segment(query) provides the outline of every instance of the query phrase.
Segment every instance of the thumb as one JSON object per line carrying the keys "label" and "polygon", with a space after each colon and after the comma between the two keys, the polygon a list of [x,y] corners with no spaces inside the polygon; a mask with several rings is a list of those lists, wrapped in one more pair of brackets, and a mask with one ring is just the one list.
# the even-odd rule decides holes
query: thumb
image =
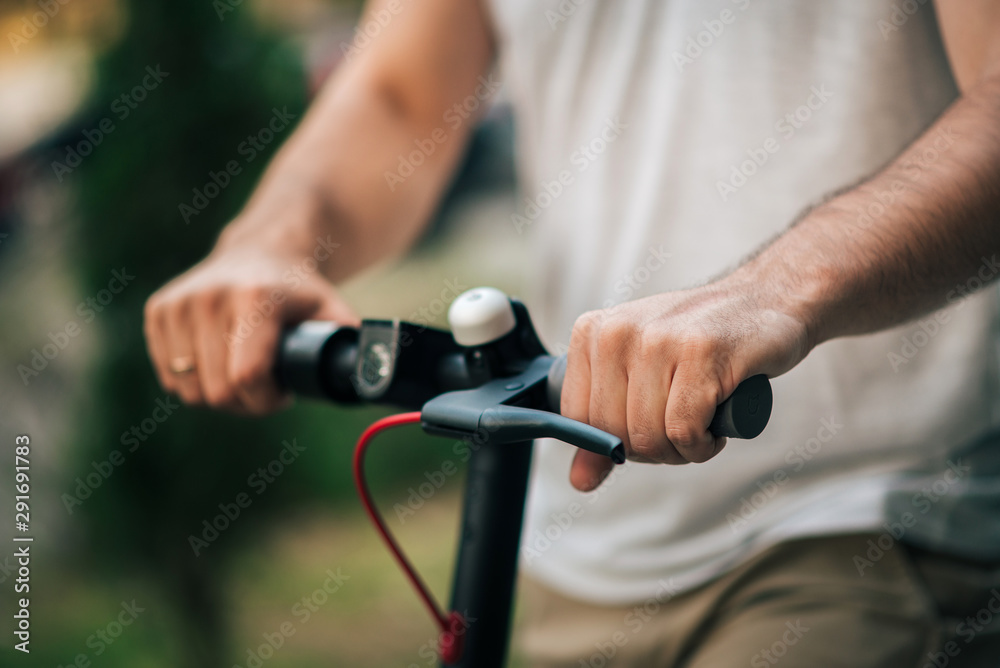
{"label": "thumb", "polygon": [[580,491],[586,492],[593,491],[606,479],[614,466],[610,458],[583,450],[578,450],[574,458],[570,471],[570,481],[573,487]]}

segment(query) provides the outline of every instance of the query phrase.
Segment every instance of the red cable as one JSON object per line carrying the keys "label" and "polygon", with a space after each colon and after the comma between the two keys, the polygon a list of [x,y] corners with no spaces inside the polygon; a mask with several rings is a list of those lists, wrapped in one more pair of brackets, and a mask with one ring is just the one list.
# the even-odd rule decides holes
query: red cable
{"label": "red cable", "polygon": [[357,443],[353,460],[353,471],[355,483],[363,506],[365,510],[396,560],[441,630],[439,648],[444,664],[456,663],[462,652],[462,642],[465,625],[461,615],[455,611],[445,614],[390,532],[376,507],[364,476],[364,456],[371,441],[380,432],[396,426],[419,423],[421,419],[420,411],[389,416],[376,421],[363,432]]}

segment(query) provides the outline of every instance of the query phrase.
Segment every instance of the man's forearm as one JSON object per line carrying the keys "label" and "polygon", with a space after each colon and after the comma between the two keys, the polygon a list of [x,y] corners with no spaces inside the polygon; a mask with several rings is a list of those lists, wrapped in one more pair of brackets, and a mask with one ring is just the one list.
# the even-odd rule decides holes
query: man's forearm
{"label": "man's forearm", "polygon": [[221,237],[220,245],[252,242],[289,255],[311,254],[318,236],[332,236],[342,249],[335,261],[327,263],[324,268],[329,278],[337,282],[381,259],[404,251],[417,237],[445,185],[464,144],[467,128],[450,131],[448,136],[413,174],[391,188],[383,174],[396,172],[400,155],[408,154],[414,147],[413,140],[445,131],[430,119],[398,114],[385,93],[351,72],[345,72],[343,77],[330,83],[287,145],[279,153],[244,210]]}
{"label": "man's forearm", "polygon": [[891,164],[866,181],[816,208],[725,280],[737,285],[754,286],[750,291],[767,309],[778,302],[778,307],[802,318],[809,331],[809,347],[835,337],[870,332],[896,325],[945,304],[957,284],[964,284],[1000,247],[1000,77],[985,80],[954,103],[932,126]]}
{"label": "man's forearm", "polygon": [[[485,83],[495,50],[490,25],[480,4],[449,0],[426,0],[416,5],[393,5],[385,0],[368,0],[366,17],[378,12],[392,17],[378,36],[339,68],[288,143],[279,152],[250,201],[220,240],[220,248],[235,244],[265,247],[267,252],[297,256],[313,254],[318,237],[329,237],[341,247],[322,268],[330,280],[339,281],[384,258],[401,253],[417,238],[449,181],[476,119],[472,114],[446,115],[447,111],[474,96],[481,112],[494,85]],[[401,175],[399,165],[403,155],[414,168]]]}

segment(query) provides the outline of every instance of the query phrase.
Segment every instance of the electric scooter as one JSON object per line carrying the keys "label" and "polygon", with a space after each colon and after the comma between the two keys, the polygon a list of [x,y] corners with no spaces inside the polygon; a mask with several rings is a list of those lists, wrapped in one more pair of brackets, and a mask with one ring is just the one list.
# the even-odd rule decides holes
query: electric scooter
{"label": "electric scooter", "polygon": [[[412,411],[379,420],[362,434],[355,453],[353,474],[367,512],[438,625],[441,665],[463,668],[499,668],[504,665],[509,640],[519,547],[533,439],[550,437],[610,458],[616,465],[626,462],[624,447],[618,437],[558,414],[567,358],[549,356],[539,339],[524,304],[493,288],[475,288],[460,295],[449,309],[450,332],[397,320],[366,320],[357,328],[316,321],[305,322],[285,333],[279,346],[276,373],[281,385],[296,395],[344,404],[385,404]],[[449,612],[442,610],[393,538],[373,502],[364,478],[364,454],[373,436],[389,427],[417,422],[427,434],[463,440],[470,450],[456,563]],[[747,439],[759,436],[769,420],[772,404],[771,386],[764,375],[745,379],[717,409],[709,430],[715,435]]]}

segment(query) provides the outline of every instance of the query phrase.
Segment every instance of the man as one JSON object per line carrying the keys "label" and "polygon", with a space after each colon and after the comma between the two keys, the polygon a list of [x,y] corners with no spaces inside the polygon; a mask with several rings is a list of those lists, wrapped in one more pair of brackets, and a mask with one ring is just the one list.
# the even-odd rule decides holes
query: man
{"label": "man", "polygon": [[[550,346],[570,340],[562,413],[621,436],[633,461],[696,466],[628,466],[609,477],[608,462],[549,442],[539,449],[522,554],[528,619],[521,641],[531,665],[848,666],[996,665],[991,624],[1000,605],[989,565],[999,558],[1000,376],[997,294],[986,287],[1000,268],[1000,5],[989,0],[768,2],[761,0],[498,1],[426,0],[420,4],[375,2],[366,11],[393,17],[381,34],[339,70],[207,259],[151,297],[147,311],[148,343],[161,383],[187,402],[256,413],[274,410],[283,401],[268,375],[281,324],[310,318],[355,319],[332,285],[381,259],[403,253],[419,234],[462,152],[472,122],[448,122],[448,112],[481,87],[497,56],[517,114],[522,175],[530,204],[512,215],[512,231],[535,234],[540,257],[539,297],[529,300]],[[760,372],[776,378],[774,418],[762,438],[726,447],[706,431],[715,407],[744,379]],[[342,246],[242,343],[229,350],[223,335],[329,234]],[[393,179],[400,157],[431,136],[438,147],[410,176]],[[798,210],[822,202],[788,226]]]}

